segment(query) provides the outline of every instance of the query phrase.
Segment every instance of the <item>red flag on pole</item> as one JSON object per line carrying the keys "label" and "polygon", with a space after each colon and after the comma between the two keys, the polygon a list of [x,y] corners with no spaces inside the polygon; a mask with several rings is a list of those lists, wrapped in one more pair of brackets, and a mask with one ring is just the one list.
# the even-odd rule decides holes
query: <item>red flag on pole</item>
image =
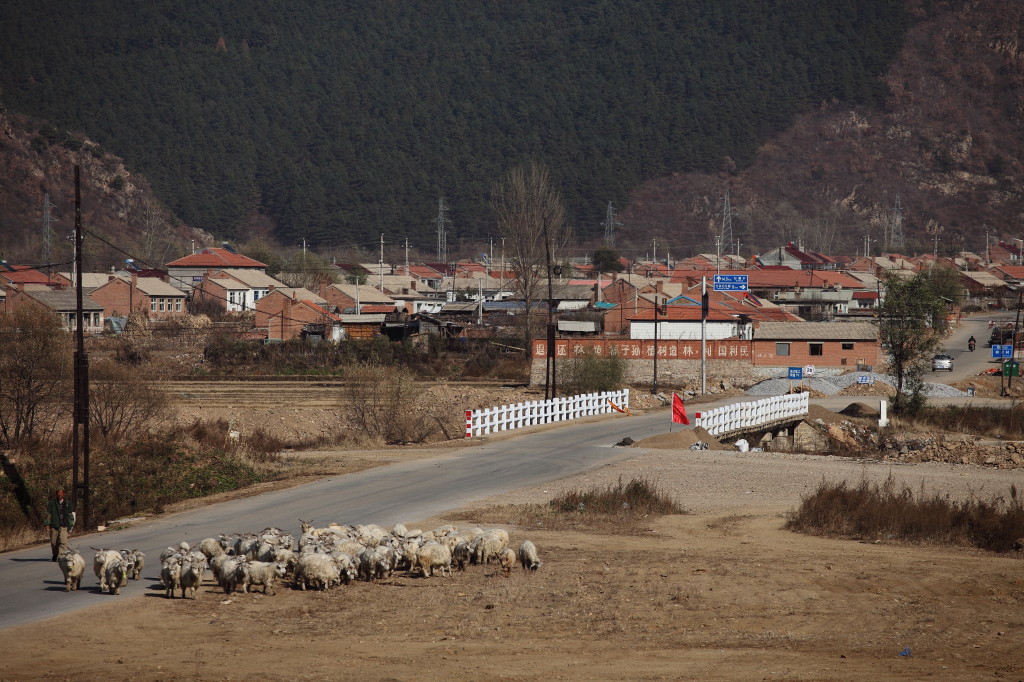
{"label": "red flag on pole", "polygon": [[672,408],[672,422],[688,425],[691,424],[686,414],[683,400],[675,393],[673,393]]}

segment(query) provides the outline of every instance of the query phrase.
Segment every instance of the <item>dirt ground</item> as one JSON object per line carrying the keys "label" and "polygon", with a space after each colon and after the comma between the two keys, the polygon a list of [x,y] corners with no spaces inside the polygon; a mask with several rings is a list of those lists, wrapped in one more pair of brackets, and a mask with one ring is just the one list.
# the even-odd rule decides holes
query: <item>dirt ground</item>
{"label": "dirt ground", "polygon": [[[1010,484],[1022,485],[1022,471],[934,463],[902,465],[803,455],[681,450],[676,443],[646,443],[613,465],[546,485],[513,491],[442,518],[411,520],[407,525],[429,528],[445,523],[507,527],[514,546],[529,538],[538,546],[544,565],[534,574],[516,568],[508,578],[493,566],[473,566],[450,577],[425,579],[402,573],[375,583],[358,582],[322,593],[279,588],[276,595],[222,593],[208,581],[195,601],[165,599],[152,561],[143,572],[148,594],[133,599],[96,594],[97,606],[54,620],[1,631],[0,679],[242,679],[487,680],[700,679],[736,680],[1021,679],[1024,674],[1024,565],[1020,558],[959,548],[892,545],[881,539],[845,540],[810,537],[782,530],[785,515],[824,478],[896,477],[916,489],[920,485],[957,496],[1006,494]],[[560,491],[606,485],[632,477],[646,477],[678,500],[690,513],[651,519],[631,534],[611,534],[582,527],[559,530],[511,525],[517,505],[546,502]],[[98,591],[90,575],[82,589]]]}

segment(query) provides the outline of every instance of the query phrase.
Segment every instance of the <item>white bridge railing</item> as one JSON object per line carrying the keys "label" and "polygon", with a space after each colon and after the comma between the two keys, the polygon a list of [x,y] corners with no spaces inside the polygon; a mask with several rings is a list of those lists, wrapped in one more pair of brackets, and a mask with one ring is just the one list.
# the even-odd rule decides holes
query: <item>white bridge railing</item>
{"label": "white bridge railing", "polygon": [[702,412],[697,414],[696,425],[704,427],[711,435],[718,436],[754,428],[772,423],[790,420],[808,414],[809,408],[809,393],[804,393],[768,397],[760,400],[729,405]]}
{"label": "white bridge railing", "polygon": [[574,419],[589,416],[628,410],[629,388],[618,391],[595,393],[541,400],[474,410],[466,410],[466,438],[530,426]]}

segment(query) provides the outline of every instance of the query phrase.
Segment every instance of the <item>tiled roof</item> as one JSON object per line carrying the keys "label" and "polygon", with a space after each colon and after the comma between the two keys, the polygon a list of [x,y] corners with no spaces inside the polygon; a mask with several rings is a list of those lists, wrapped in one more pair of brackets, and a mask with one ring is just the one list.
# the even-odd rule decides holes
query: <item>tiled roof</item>
{"label": "tiled roof", "polygon": [[874,324],[867,322],[762,322],[754,332],[754,340],[798,340],[821,341],[849,341],[878,340],[878,330]]}
{"label": "tiled roof", "polygon": [[8,281],[15,284],[20,283],[32,283],[49,284],[49,277],[45,274],[29,266],[17,265],[4,265],[0,267],[0,279]]}
{"label": "tiled roof", "polygon": [[166,264],[166,267],[191,268],[266,268],[265,264],[243,255],[224,248],[205,248],[198,253],[189,255]]}
{"label": "tiled roof", "polygon": [[[72,311],[77,309],[77,295],[75,289],[49,290],[26,290],[24,293],[33,299],[56,311]],[[104,307],[92,301],[87,295],[83,297],[83,310],[92,311],[102,311]]]}
{"label": "tiled roof", "polygon": [[251,270],[230,268],[220,270],[219,274],[223,274],[233,278],[246,285],[250,288],[263,289],[268,289],[272,286],[275,287],[285,287],[284,283],[262,272],[255,270]]}

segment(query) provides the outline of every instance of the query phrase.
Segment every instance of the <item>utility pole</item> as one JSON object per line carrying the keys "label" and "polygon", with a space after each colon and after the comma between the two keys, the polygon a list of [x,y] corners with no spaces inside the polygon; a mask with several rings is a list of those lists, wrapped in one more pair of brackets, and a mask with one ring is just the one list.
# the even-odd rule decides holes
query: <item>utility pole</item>
{"label": "utility pole", "polygon": [[659,333],[658,326],[659,303],[657,290],[655,293],[654,318],[654,346],[653,369],[652,395],[656,395],[658,391],[658,375],[657,370]]}
{"label": "utility pole", "polygon": [[409,242],[407,237],[405,240],[405,273],[407,277],[409,274]]}
{"label": "utility pole", "polygon": [[656,265],[657,263],[657,257],[656,252],[657,254],[656,248],[657,250],[656,241],[656,237],[654,237],[653,240],[653,250],[652,265]]}
{"label": "utility pole", "polygon": [[[544,217],[543,234],[545,243],[548,298],[547,354],[546,365],[548,369],[545,384],[545,399],[556,397],[557,393],[556,363],[555,356],[556,349],[555,338],[555,328],[553,306],[552,261],[551,245],[547,217]],[[531,314],[528,309],[525,314]]]}
{"label": "utility pole", "polygon": [[[78,495],[80,491],[83,505],[83,529],[89,529],[90,517],[89,481],[90,477],[89,456],[90,452],[89,435],[89,422],[88,359],[84,347],[84,329],[85,323],[83,307],[83,235],[81,216],[80,167],[76,164],[74,168],[75,188],[75,246],[76,326],[76,350],[74,356],[74,384],[73,465],[72,509],[77,508]],[[79,465],[80,459],[82,464],[82,478],[79,482]]]}
{"label": "utility pole", "polygon": [[891,218],[886,227],[886,247],[897,250],[901,252],[905,247],[905,242],[903,226],[903,211],[899,194],[897,192],[894,207],[891,214]]}
{"label": "utility pole", "polygon": [[383,253],[384,249],[384,235],[381,233],[380,242],[379,271],[379,286],[378,288],[380,292],[383,292],[383,281],[384,259]]}
{"label": "utility pole", "polygon": [[721,261],[722,239],[721,234],[715,238],[716,248],[716,274],[721,274]]}
{"label": "utility pole", "polygon": [[701,328],[701,394],[706,395],[706,323],[708,314],[709,304],[708,294],[706,284],[706,276],[703,276],[701,285],[702,289]]}

